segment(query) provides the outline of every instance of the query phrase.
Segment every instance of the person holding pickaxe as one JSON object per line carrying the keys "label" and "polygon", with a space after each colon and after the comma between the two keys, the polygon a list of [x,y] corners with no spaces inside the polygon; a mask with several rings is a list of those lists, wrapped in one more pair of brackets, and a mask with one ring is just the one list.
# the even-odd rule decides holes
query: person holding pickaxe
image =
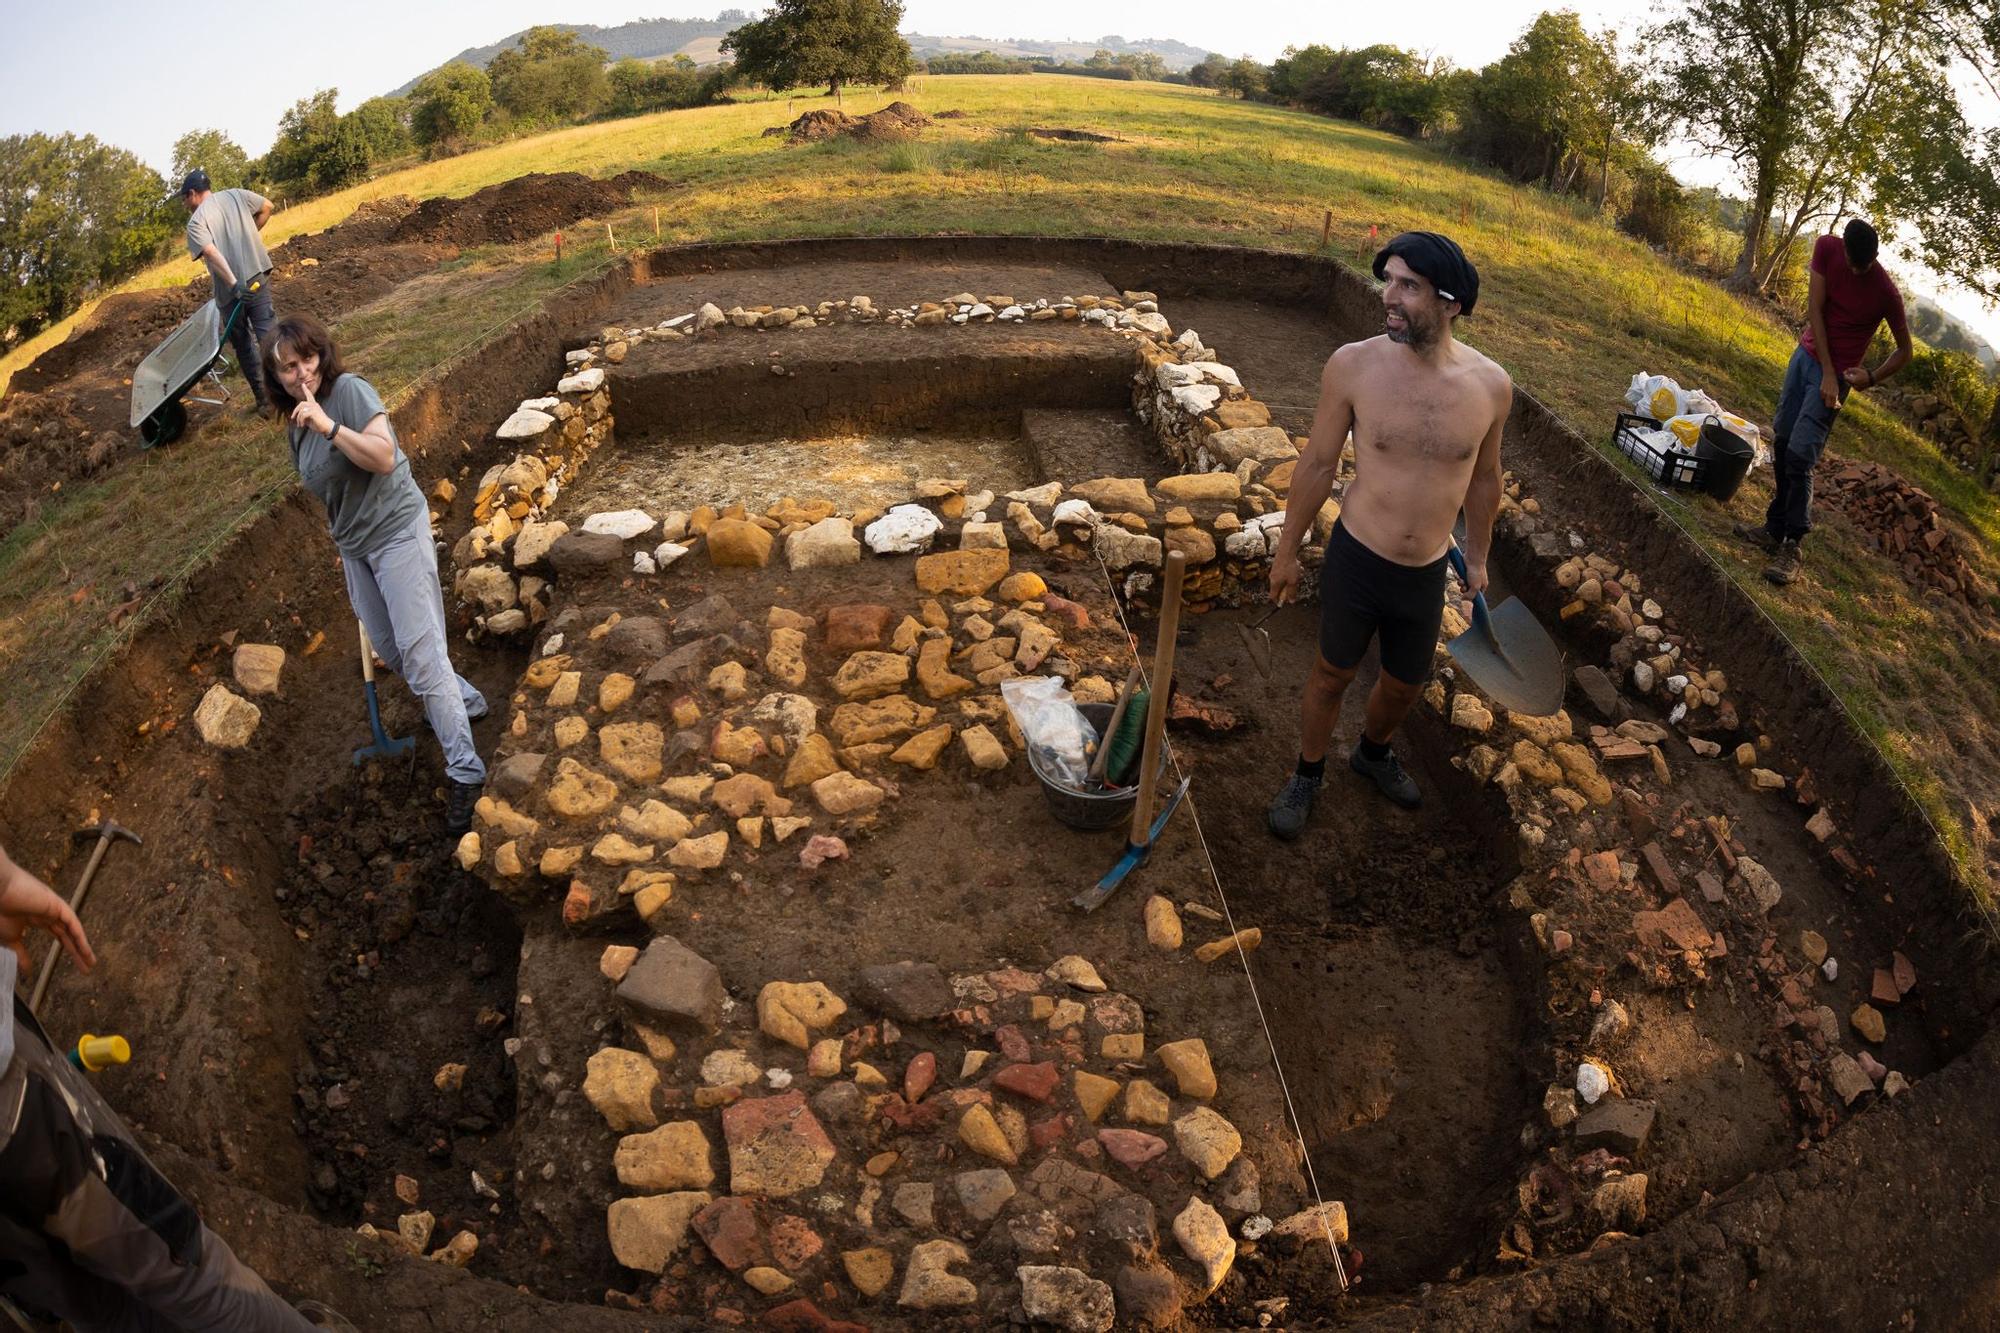
{"label": "person holding pickaxe", "polygon": [[26,941],[31,930],[45,931],[87,973],[97,961],[85,931],[72,906],[0,850],[0,984],[10,1008],[0,1009],[0,1295],[22,1311],[78,1329],[290,1330],[353,1327],[319,1306],[311,1319],[283,1301],[203,1223],[190,1203],[153,1167],[120,1118],[54,1044],[14,990],[17,976],[32,965]]}

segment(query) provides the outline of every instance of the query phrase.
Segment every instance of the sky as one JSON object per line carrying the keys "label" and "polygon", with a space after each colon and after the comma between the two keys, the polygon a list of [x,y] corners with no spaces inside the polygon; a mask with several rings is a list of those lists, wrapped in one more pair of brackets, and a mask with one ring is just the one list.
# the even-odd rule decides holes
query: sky
{"label": "sky", "polygon": [[[170,168],[173,142],[191,128],[220,128],[255,157],[269,147],[284,109],[319,88],[337,87],[341,111],[388,91],[456,54],[543,21],[609,25],[649,17],[709,17],[726,8],[760,9],[756,0],[666,4],[661,0],[485,0],[476,7],[425,0],[347,0],[333,10],[284,18],[266,4],[216,0],[191,8],[132,0],[83,5],[10,4],[0,49],[0,136],[37,131],[87,133],[131,150],[164,173]],[[904,30],[936,35],[1091,41],[1103,35],[1164,38],[1268,62],[1290,45],[1366,46],[1380,41],[1446,57],[1463,67],[1491,62],[1543,8],[1573,7],[1589,27],[1635,32],[1651,18],[1658,0],[1412,0],[1391,6],[1344,3],[1304,6],[1282,0],[1149,0],[1145,5],[1088,0],[1010,0],[1000,29],[992,6],[957,0],[906,0]],[[2000,347],[2000,312],[1983,309],[1977,298],[1905,265],[1897,271]],[[1666,152],[1669,166],[1687,183],[1734,186],[1726,165],[1703,159],[1683,146]],[[1980,123],[2000,125],[2000,105],[1982,91],[1971,109]]]}

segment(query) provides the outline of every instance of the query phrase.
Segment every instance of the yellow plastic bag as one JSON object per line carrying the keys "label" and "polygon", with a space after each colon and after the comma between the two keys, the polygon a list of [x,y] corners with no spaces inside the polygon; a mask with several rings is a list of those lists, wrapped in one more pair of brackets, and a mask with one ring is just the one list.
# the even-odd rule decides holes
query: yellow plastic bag
{"label": "yellow plastic bag", "polygon": [[1704,423],[1712,417],[1717,420],[1726,428],[1753,445],[1759,441],[1758,432],[1753,424],[1731,412],[1686,414],[1673,417],[1664,423],[1684,449],[1695,449]]}

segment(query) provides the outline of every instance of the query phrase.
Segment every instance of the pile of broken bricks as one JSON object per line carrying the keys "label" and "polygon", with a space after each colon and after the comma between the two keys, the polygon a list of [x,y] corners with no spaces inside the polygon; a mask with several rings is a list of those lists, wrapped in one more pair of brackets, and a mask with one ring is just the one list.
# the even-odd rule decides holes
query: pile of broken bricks
{"label": "pile of broken bricks", "polygon": [[1857,530],[1863,542],[1896,563],[1907,581],[1920,590],[1935,591],[1968,606],[1987,608],[1988,598],[1933,498],[1882,463],[1850,462],[1836,466],[1816,498],[1840,512]]}
{"label": "pile of broken bricks", "polygon": [[[1537,1261],[1628,1232],[1644,1222],[1647,1179],[1640,1165],[1656,1129],[1656,1107],[1620,1061],[1638,1020],[1611,983],[1645,994],[1689,992],[1728,972],[1732,986],[1776,1005],[1771,1038],[1758,1053],[1779,1069],[1806,1138],[1825,1137],[1846,1108],[1903,1091],[1908,1081],[1869,1052],[1887,1038],[1878,1005],[1898,1002],[1915,983],[1914,969],[1898,954],[1871,970],[1869,997],[1850,1014],[1849,1029],[1862,1045],[1850,1056],[1835,1011],[1812,992],[1839,974],[1816,931],[1796,932],[1803,964],[1786,951],[1769,917],[1786,897],[1776,878],[1740,841],[1726,812],[1706,812],[1673,792],[1678,769],[1707,760],[1735,769],[1744,801],[1789,796],[1810,812],[1801,830],[1841,873],[1859,882],[1871,877],[1841,836],[1808,771],[1781,773],[1770,736],[1744,728],[1720,669],[1695,665],[1696,644],[1657,601],[1643,595],[1640,572],[1593,553],[1563,551],[1534,504],[1510,478],[1500,520],[1533,543],[1566,601],[1564,618],[1599,618],[1594,637],[1611,643],[1605,662],[1575,668],[1575,695],[1600,721],[1579,727],[1565,709],[1552,718],[1529,718],[1498,707],[1452,668],[1440,646],[1440,670],[1423,699],[1461,740],[1453,764],[1502,792],[1517,828],[1523,870],[1508,894],[1546,959],[1551,1012],[1557,1014],[1555,1061],[1541,1116],[1524,1133],[1546,1149],[1523,1178],[1519,1210],[1502,1234],[1497,1257],[1510,1264]],[[1464,628],[1448,600],[1444,639]],[[1664,723],[1634,715],[1658,708]]]}

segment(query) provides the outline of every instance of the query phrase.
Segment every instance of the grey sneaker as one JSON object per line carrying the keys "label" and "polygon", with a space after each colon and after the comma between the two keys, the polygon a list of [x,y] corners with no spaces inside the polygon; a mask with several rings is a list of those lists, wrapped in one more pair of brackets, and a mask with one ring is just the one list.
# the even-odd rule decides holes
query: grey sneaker
{"label": "grey sneaker", "polygon": [[1421,805],[1421,792],[1417,785],[1404,769],[1393,751],[1382,760],[1372,761],[1365,758],[1358,746],[1350,752],[1350,769],[1369,779],[1383,795],[1402,808],[1415,809]]}
{"label": "grey sneaker", "polygon": [[1295,771],[1267,808],[1267,822],[1271,832],[1280,839],[1287,841],[1296,840],[1303,831],[1309,819],[1317,792],[1322,784]]}
{"label": "grey sneaker", "polygon": [[1739,539],[1762,550],[1775,553],[1781,544],[1781,540],[1762,522],[1756,523],[1738,523],[1733,526],[1733,534]]}
{"label": "grey sneaker", "polygon": [[1763,577],[1772,584],[1782,587],[1790,585],[1799,577],[1801,561],[1800,545],[1796,540],[1787,540],[1778,545],[1774,559],[1763,569]]}

